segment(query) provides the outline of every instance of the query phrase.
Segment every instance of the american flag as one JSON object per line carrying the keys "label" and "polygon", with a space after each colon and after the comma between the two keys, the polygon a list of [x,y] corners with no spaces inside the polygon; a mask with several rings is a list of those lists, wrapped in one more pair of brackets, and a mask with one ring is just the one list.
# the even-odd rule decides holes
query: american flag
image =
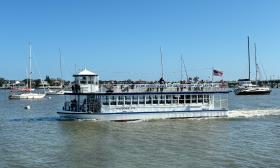
{"label": "american flag", "polygon": [[223,76],[223,72],[215,69],[213,69],[213,75],[216,76]]}

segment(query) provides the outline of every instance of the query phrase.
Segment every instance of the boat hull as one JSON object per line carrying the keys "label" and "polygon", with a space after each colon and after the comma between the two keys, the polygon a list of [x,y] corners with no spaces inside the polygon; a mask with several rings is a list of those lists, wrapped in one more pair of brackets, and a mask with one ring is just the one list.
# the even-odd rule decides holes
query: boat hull
{"label": "boat hull", "polygon": [[24,94],[14,94],[9,96],[9,99],[41,99],[45,97],[45,94],[31,93],[28,93]]}
{"label": "boat hull", "polygon": [[67,91],[61,90],[59,91],[48,92],[45,94],[50,95],[64,95],[66,93],[72,93],[72,91]]}
{"label": "boat hull", "polygon": [[269,95],[271,92],[271,90],[267,90],[265,91],[235,91],[235,94],[238,95]]}
{"label": "boat hull", "polygon": [[228,110],[201,110],[197,111],[184,111],[154,112],[132,112],[110,113],[93,113],[79,112],[75,112],[65,111],[57,112],[59,115],[61,119],[68,119],[72,120],[79,119],[91,120],[110,121],[126,121],[143,120],[164,119],[188,118],[192,118],[213,117],[227,117],[228,115]]}

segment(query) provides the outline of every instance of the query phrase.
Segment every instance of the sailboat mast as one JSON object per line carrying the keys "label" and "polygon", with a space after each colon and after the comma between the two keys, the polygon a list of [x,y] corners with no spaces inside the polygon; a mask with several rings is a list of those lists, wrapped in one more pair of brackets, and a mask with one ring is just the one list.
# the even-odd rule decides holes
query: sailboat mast
{"label": "sailboat mast", "polygon": [[256,83],[257,86],[257,84],[258,80],[257,82],[258,76],[258,68],[257,59],[256,54],[257,56],[256,51],[257,53],[256,47],[256,43],[254,43],[255,55],[255,61],[256,75],[255,79]]}
{"label": "sailboat mast", "polygon": [[32,73],[31,68],[32,64],[31,66],[32,52],[31,42],[29,42],[29,86],[30,92],[32,87],[31,77]]}
{"label": "sailboat mast", "polygon": [[162,50],[160,46],[161,61],[161,77],[163,80],[163,63],[162,54]]}
{"label": "sailboat mast", "polygon": [[61,55],[61,51],[59,47],[60,60],[60,71],[61,83],[61,87],[63,87],[63,81],[62,76],[63,78],[62,72],[62,68]]}
{"label": "sailboat mast", "polygon": [[181,81],[183,81],[183,73],[182,75],[183,71],[182,73],[183,67],[183,59],[181,54]]}
{"label": "sailboat mast", "polygon": [[248,56],[249,70],[249,74],[248,77],[250,81],[250,48],[249,35],[248,38]]}

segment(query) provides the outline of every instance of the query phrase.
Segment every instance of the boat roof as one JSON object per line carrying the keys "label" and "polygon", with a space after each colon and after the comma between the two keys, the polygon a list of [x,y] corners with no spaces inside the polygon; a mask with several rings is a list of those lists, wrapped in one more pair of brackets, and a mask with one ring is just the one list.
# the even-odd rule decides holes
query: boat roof
{"label": "boat roof", "polygon": [[238,81],[250,81],[250,79],[238,79]]}
{"label": "boat roof", "polygon": [[85,69],[76,74],[72,75],[75,77],[80,76],[99,76],[95,73],[90,71],[85,68]]}

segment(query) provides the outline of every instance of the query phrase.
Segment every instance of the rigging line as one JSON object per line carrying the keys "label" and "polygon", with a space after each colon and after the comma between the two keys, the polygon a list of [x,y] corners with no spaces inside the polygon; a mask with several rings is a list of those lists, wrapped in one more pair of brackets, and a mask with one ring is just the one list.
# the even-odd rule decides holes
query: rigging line
{"label": "rigging line", "polygon": [[[33,53],[34,64],[35,62],[35,67],[37,70],[39,74],[39,78],[41,81],[42,83],[43,81],[42,76],[39,68],[37,67],[39,67],[38,64],[37,59],[36,61],[35,53],[34,55]],[[43,85],[44,93],[46,93],[45,87],[43,82]],[[34,51],[32,52],[34,53]]]}

